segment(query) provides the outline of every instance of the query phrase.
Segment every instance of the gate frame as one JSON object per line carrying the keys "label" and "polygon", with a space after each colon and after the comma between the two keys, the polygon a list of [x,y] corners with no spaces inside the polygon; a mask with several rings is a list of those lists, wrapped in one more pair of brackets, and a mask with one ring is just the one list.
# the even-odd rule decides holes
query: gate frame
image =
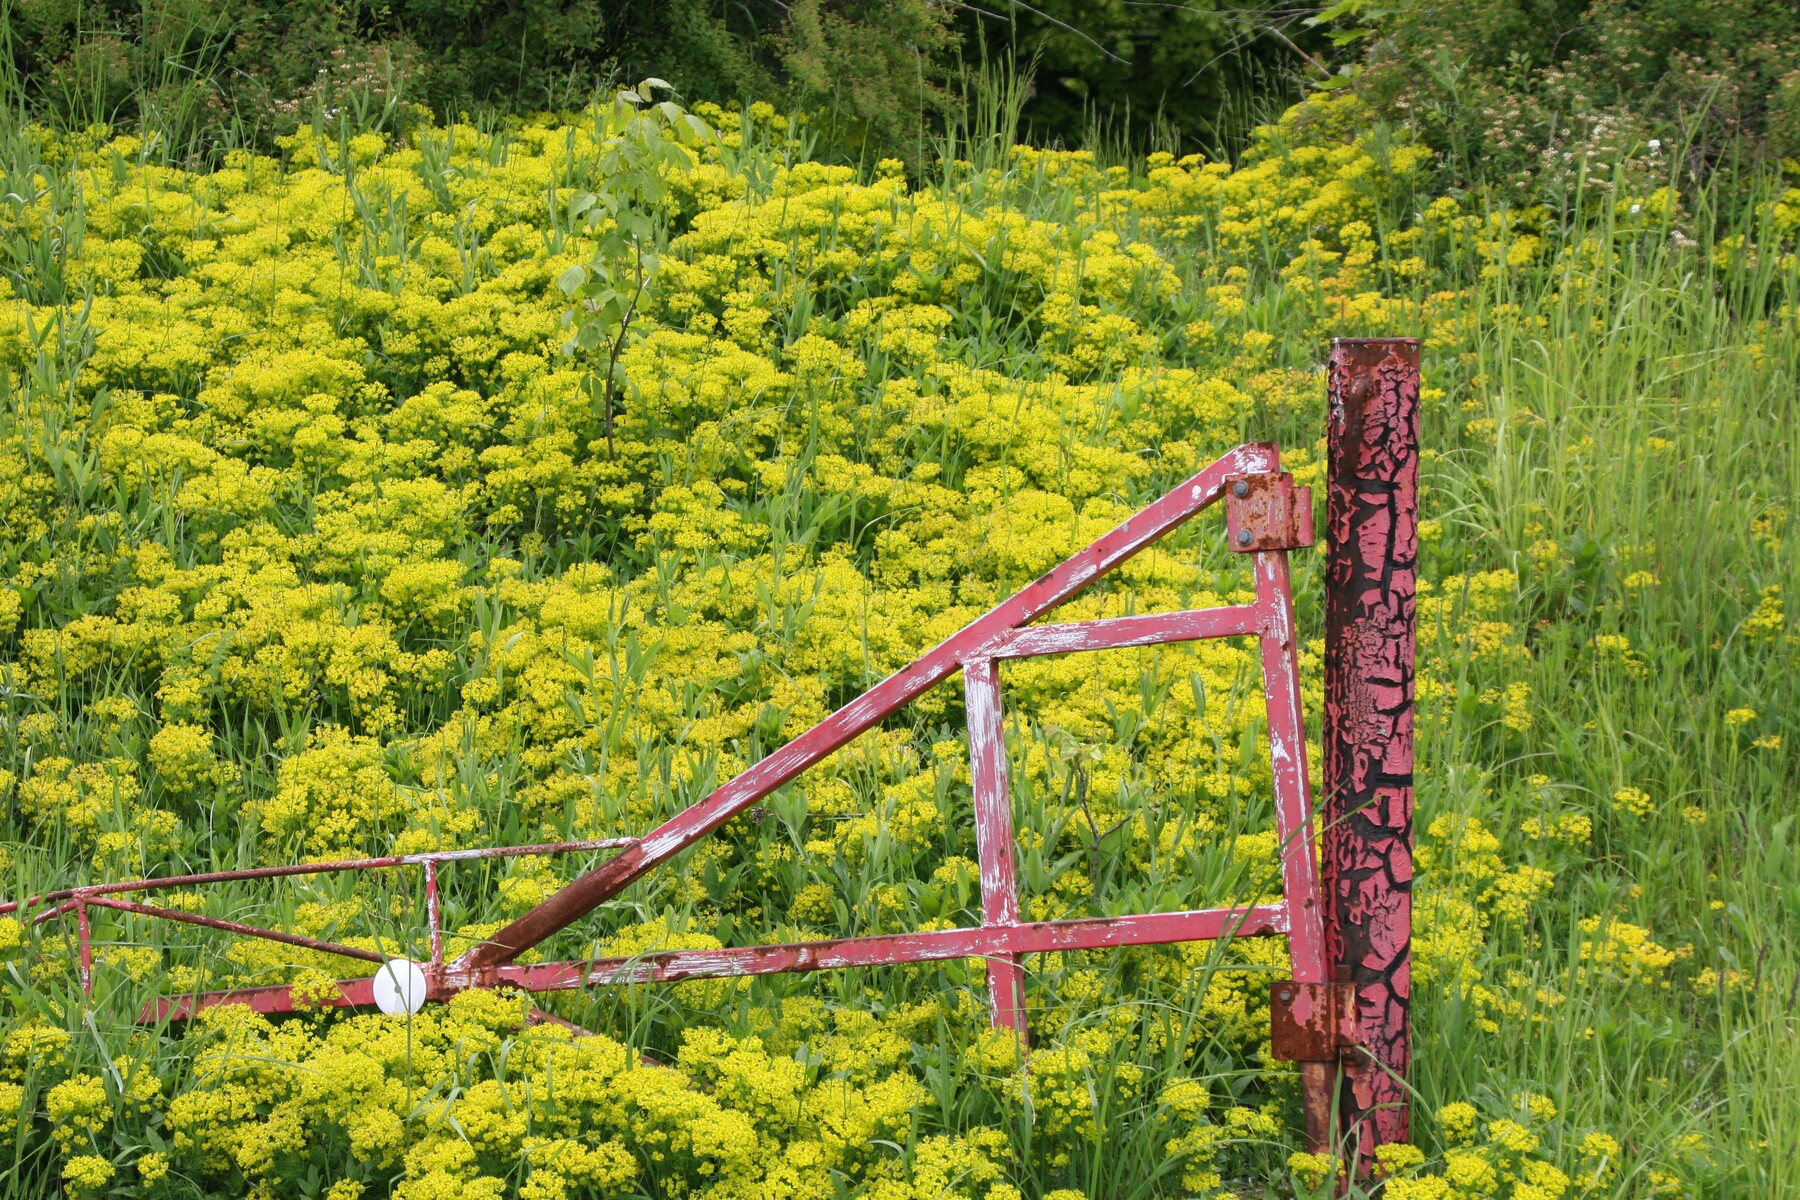
{"label": "gate frame", "polygon": [[[1319,986],[1327,975],[1287,554],[1313,540],[1310,489],[1294,487],[1273,443],[1249,443],[1226,454],[916,660],[641,838],[270,867],[66,890],[22,903],[54,903],[37,921],[73,912],[84,927],[90,906],[197,924],[367,961],[386,960],[376,952],[120,900],[117,893],[195,883],[416,865],[426,868],[432,959],[424,967],[428,1000],[443,1000],[467,988],[513,985],[535,992],[617,983],[681,980],[980,957],[990,961],[990,1021],[1025,1038],[1020,958],[1024,954],[1286,934],[1295,983]],[[997,670],[1001,660],[1245,635],[1259,638],[1284,897],[1268,904],[1020,923]],[[770,945],[653,952],[633,957],[519,965],[514,959],[577,920],[958,670],[964,671],[984,920],[979,927]],[[1221,498],[1226,501],[1228,546],[1252,559],[1255,600],[1247,604],[1046,625],[1030,624]],[[434,903],[437,865],[458,859],[603,848],[619,851],[454,961],[444,962]],[[287,983],[201,994],[146,1005],[145,1020],[183,1019],[217,1003],[244,1003],[266,1014],[320,1007],[361,1007],[373,1002],[372,979],[340,980],[337,997],[294,997]]]}
{"label": "gate frame", "polygon": [[[82,988],[92,989],[91,907],[198,925],[376,963],[390,960],[374,951],[120,899],[120,894],[207,883],[414,866],[424,870],[430,961],[422,966],[428,1000],[444,1000],[467,988],[513,985],[535,993],[617,983],[739,976],[980,957],[987,960],[991,1023],[1026,1042],[1023,954],[1286,934],[1293,978],[1271,984],[1272,1053],[1299,1064],[1307,1139],[1313,1150],[1346,1152],[1357,1176],[1370,1174],[1376,1144],[1407,1140],[1411,914],[1412,728],[1419,348],[1415,339],[1336,339],[1329,366],[1323,868],[1316,857],[1288,553],[1312,543],[1311,489],[1295,486],[1274,443],[1249,443],[1232,450],[929,651],[643,837],[476,849],[218,872],[87,886],[0,905],[0,915],[47,905],[30,923],[76,915]],[[1003,660],[1243,635],[1260,640],[1283,898],[1268,904],[1020,923],[999,669]],[[514,961],[960,669],[963,673],[982,905],[980,927],[523,965]],[[1045,625],[1030,624],[1223,497],[1229,549],[1251,556],[1255,600],[1249,604]],[[444,961],[437,870],[453,861],[607,849],[618,852],[453,961]],[[181,1020],[215,1004],[243,1003],[262,1013],[374,1004],[373,978],[339,980],[335,996],[296,998],[289,984],[193,995],[146,1004],[142,1021]]]}

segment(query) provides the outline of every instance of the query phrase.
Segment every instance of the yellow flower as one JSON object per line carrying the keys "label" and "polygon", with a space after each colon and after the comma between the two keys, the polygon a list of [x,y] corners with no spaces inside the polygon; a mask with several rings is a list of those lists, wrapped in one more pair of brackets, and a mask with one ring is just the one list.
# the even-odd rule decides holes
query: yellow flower
{"label": "yellow flower", "polygon": [[1537,1149],[1540,1143],[1539,1137],[1523,1125],[1510,1119],[1502,1119],[1490,1123],[1487,1128],[1487,1137],[1490,1142],[1510,1152],[1518,1154],[1528,1154]]}
{"label": "yellow flower", "polygon": [[155,1184],[167,1175],[170,1167],[166,1155],[161,1152],[152,1152],[139,1157],[136,1164],[137,1170],[142,1181],[146,1184]]}
{"label": "yellow flower", "polygon": [[191,724],[176,723],[166,726],[151,738],[149,749],[150,763],[167,789],[178,794],[191,791],[211,783],[217,768],[210,736],[205,730]]}
{"label": "yellow flower", "polygon": [[1408,1143],[1389,1143],[1376,1147],[1375,1156],[1383,1175],[1391,1176],[1420,1167],[1425,1161],[1424,1153],[1415,1146]]}
{"label": "yellow flower", "polygon": [[84,1195],[98,1192],[114,1177],[114,1169],[111,1161],[96,1155],[82,1155],[71,1158],[64,1166],[61,1178],[71,1194]]}
{"label": "yellow flower", "polygon": [[24,1089],[16,1083],[0,1082],[0,1138],[11,1138],[18,1127],[24,1100]]}
{"label": "yellow flower", "polygon": [[1479,1113],[1472,1104],[1458,1100],[1438,1109],[1437,1118],[1445,1137],[1454,1143],[1465,1143],[1473,1138]]}
{"label": "yellow flower", "polygon": [[101,1078],[90,1074],[81,1074],[56,1084],[46,1095],[46,1109],[52,1123],[52,1135],[66,1147],[88,1140],[101,1130],[112,1114],[112,1106]]}
{"label": "yellow flower", "polygon": [[1512,1096],[1513,1107],[1528,1115],[1529,1119],[1534,1122],[1544,1122],[1554,1119],[1557,1115],[1557,1109],[1553,1100],[1547,1096],[1533,1093],[1517,1093]]}
{"label": "yellow flower", "polygon": [[1319,1188],[1332,1172],[1333,1162],[1329,1155],[1318,1153],[1296,1152],[1289,1155],[1287,1162],[1288,1169],[1299,1179],[1303,1186],[1310,1190]]}

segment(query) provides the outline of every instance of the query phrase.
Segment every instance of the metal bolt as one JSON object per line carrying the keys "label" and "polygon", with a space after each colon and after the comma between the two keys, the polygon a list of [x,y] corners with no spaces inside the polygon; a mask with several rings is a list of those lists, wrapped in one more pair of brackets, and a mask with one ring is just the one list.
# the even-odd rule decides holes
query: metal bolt
{"label": "metal bolt", "polygon": [[1253,540],[1253,533],[1248,529],[1244,529],[1239,532],[1237,536],[1237,540],[1240,545],[1246,546],[1250,545]]}
{"label": "metal bolt", "polygon": [[1290,991],[1282,991],[1279,995],[1279,999],[1283,1002],[1291,1002],[1293,995]]}
{"label": "metal bolt", "polygon": [[1247,480],[1240,479],[1234,482],[1232,486],[1232,490],[1234,495],[1239,498],[1247,497],[1250,487]]}

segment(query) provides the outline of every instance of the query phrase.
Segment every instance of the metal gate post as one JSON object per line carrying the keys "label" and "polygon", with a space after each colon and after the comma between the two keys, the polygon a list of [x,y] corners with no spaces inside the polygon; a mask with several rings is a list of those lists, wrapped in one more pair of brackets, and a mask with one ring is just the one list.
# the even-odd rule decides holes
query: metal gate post
{"label": "metal gate post", "polygon": [[1375,1146],[1409,1139],[1408,1071],[1412,908],[1413,730],[1419,421],[1419,342],[1415,339],[1334,339],[1329,360],[1322,834],[1327,959],[1355,993],[1355,1052],[1346,1059],[1337,1112],[1340,1133],[1357,1175],[1371,1171]]}

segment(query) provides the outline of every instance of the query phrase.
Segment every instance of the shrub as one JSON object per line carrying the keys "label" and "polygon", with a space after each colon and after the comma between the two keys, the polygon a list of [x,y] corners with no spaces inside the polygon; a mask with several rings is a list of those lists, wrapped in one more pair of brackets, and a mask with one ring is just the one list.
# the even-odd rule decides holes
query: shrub
{"label": "shrub", "polygon": [[1672,155],[1683,180],[1702,177],[1738,154],[1775,159],[1800,153],[1800,33],[1793,6],[1783,0],[1489,0],[1452,4],[1436,0],[1395,0],[1391,3],[1338,5],[1365,22],[1356,33],[1369,35],[1366,66],[1356,85],[1385,116],[1413,128],[1448,156],[1447,169],[1463,181],[1487,183],[1512,200],[1568,198],[1584,177],[1609,183],[1615,170],[1636,181],[1669,177]]}

